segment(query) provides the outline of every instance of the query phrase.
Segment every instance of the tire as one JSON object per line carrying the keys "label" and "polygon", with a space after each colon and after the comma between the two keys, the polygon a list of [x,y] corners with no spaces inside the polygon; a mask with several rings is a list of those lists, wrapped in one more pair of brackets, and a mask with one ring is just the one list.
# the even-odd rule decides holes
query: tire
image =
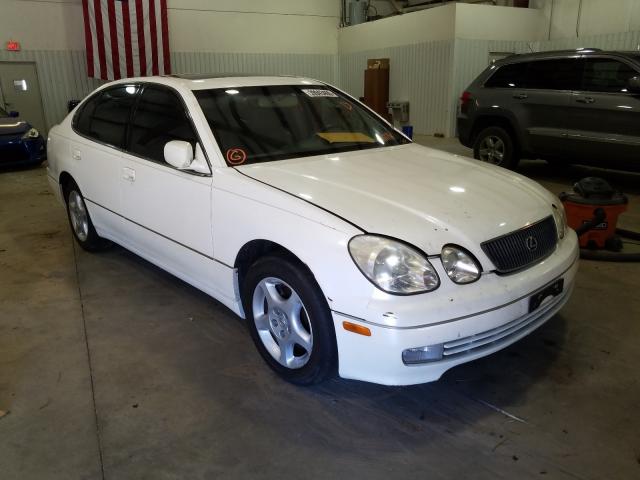
{"label": "tire", "polygon": [[337,363],[337,348],[332,316],[325,298],[311,273],[303,266],[284,256],[274,255],[261,258],[250,267],[242,286],[243,305],[251,336],[259,352],[268,365],[285,380],[297,385],[310,385],[322,382],[335,374]]}
{"label": "tire", "polygon": [[79,188],[75,182],[69,180],[63,188],[68,220],[74,237],[78,244],[85,250],[91,252],[101,251],[111,246],[111,242],[99,236],[96,231],[92,222],[82,194]]}
{"label": "tire", "polygon": [[496,126],[493,126],[482,129],[476,137],[473,144],[474,158],[499,166],[510,169],[515,169],[519,161],[514,138],[508,131],[501,127]]}

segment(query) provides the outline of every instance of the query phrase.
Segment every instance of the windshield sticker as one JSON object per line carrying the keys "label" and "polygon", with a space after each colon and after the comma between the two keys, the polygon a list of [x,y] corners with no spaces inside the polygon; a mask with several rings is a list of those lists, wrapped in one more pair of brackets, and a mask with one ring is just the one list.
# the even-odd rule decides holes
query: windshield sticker
{"label": "windshield sticker", "polygon": [[324,89],[302,89],[302,90],[307,96],[312,97],[330,97],[334,98],[339,96],[330,90]]}
{"label": "windshield sticker", "polygon": [[345,111],[349,113],[353,111],[353,105],[345,100],[340,100],[339,103],[340,107]]}
{"label": "windshield sticker", "polygon": [[386,131],[388,132],[384,132],[381,137],[382,138],[384,142],[388,142],[394,140],[394,135],[390,132]]}
{"label": "windshield sticker", "polygon": [[330,143],[377,143],[374,139],[365,134],[357,132],[319,132],[315,135]]}
{"label": "windshield sticker", "polygon": [[241,165],[246,161],[247,157],[247,153],[241,148],[232,148],[227,150],[226,154],[226,158],[227,162],[231,165]]}

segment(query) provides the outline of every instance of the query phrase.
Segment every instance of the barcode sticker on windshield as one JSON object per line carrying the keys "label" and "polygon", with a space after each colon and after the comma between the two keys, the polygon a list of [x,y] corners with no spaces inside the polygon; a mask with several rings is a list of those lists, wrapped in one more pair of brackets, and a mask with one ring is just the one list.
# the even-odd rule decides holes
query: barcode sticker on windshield
{"label": "barcode sticker on windshield", "polygon": [[330,90],[324,89],[302,89],[303,92],[307,95],[311,97],[339,97],[335,93]]}

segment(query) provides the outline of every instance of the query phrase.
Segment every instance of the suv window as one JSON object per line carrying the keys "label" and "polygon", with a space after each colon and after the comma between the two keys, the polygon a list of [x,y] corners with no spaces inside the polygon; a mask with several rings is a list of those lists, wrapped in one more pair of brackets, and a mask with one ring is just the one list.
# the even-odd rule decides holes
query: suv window
{"label": "suv window", "polygon": [[86,101],[75,122],[75,129],[83,135],[103,143],[120,148],[123,146],[128,121],[132,107],[135,101],[138,87],[130,85],[123,85],[100,92],[93,97]]}
{"label": "suv window", "polygon": [[197,138],[190,121],[185,112],[182,102],[175,93],[165,88],[156,86],[147,86],[144,90],[133,117],[130,128],[128,151],[157,162],[164,163],[164,145],[172,140],[180,140],[187,141],[195,148]]}
{"label": "suv window", "polygon": [[533,61],[529,63],[529,67],[527,73],[526,88],[537,89],[570,90],[575,89],[580,85],[579,68],[580,63],[578,59],[574,58],[566,58],[564,59],[554,59]]}
{"label": "suv window", "polygon": [[578,88],[580,84],[579,73],[579,61],[574,58],[539,60],[515,63],[502,66],[485,82],[485,87],[494,88],[519,88],[542,89],[569,90]]}
{"label": "suv window", "polygon": [[490,88],[523,88],[528,64],[527,62],[521,62],[504,65],[498,68],[496,72],[486,81],[484,86]]}
{"label": "suv window", "polygon": [[613,59],[599,58],[589,58],[585,60],[583,78],[582,89],[587,91],[600,92],[626,92],[627,83],[630,78],[639,74],[633,68],[622,62]]}

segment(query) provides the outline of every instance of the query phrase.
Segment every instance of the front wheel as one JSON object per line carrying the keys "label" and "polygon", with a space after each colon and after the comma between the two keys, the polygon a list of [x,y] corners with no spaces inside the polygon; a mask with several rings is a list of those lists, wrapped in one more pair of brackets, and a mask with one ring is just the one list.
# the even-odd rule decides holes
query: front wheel
{"label": "front wheel", "polygon": [[270,256],[258,260],[250,269],[243,284],[243,302],[248,324],[252,338],[262,357],[272,369],[287,381],[300,385],[309,385],[322,382],[334,373],[337,357],[336,339],[331,314],[327,303],[315,279],[306,268],[283,256]]}
{"label": "front wheel", "polygon": [[506,168],[513,169],[517,166],[519,159],[518,159],[514,140],[508,131],[501,127],[494,126],[486,128],[479,132],[475,140],[473,148],[474,152],[474,158],[489,163]]}

